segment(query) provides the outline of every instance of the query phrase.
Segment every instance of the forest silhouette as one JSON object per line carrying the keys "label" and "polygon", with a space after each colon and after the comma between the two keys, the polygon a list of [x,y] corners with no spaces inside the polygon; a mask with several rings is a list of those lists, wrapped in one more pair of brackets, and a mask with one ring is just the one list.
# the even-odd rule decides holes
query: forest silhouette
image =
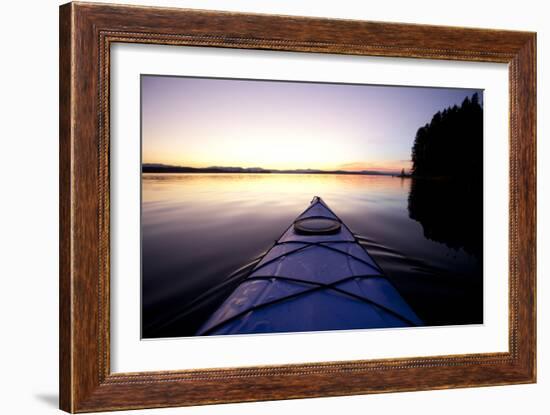
{"label": "forest silhouette", "polygon": [[483,163],[483,110],[476,92],[471,98],[466,97],[460,106],[455,105],[438,112],[434,115],[430,123],[418,129],[412,149],[412,175],[416,177],[438,177],[479,179],[482,175]]}
{"label": "forest silhouette", "polygon": [[425,237],[444,244],[453,249],[463,248],[466,252],[473,255],[481,261],[483,248],[483,109],[476,92],[472,97],[466,97],[460,106],[456,105],[437,112],[433,117],[430,123],[418,129],[412,149],[412,181],[408,201],[409,217],[417,221],[422,225]]}

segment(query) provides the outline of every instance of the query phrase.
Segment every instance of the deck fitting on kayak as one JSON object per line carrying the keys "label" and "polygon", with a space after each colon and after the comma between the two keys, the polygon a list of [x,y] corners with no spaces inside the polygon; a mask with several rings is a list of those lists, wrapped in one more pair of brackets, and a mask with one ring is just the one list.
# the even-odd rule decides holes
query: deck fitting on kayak
{"label": "deck fitting on kayak", "polygon": [[296,220],[294,223],[294,229],[298,234],[307,235],[326,235],[335,234],[340,232],[341,226],[340,222],[331,218],[317,216]]}

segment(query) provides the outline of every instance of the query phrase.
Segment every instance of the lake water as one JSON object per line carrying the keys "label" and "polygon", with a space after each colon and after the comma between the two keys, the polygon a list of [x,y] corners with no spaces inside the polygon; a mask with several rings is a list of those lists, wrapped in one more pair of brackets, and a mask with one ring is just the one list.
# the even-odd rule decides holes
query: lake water
{"label": "lake water", "polygon": [[483,323],[482,234],[481,190],[461,184],[385,176],[300,174],[143,174],[142,191],[142,332],[143,338],[191,336],[232,290],[233,286],[217,292],[210,299],[190,308],[189,304],[202,294],[222,284],[232,272],[261,255],[309,204],[314,195],[320,196],[353,232],[367,238],[365,248],[383,269],[405,299],[427,325],[450,325]]}

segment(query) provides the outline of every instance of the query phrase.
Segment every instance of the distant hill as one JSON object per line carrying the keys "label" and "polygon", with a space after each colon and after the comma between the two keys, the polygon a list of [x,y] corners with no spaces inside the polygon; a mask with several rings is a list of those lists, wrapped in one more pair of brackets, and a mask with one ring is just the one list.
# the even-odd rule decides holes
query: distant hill
{"label": "distant hill", "polygon": [[357,171],[336,170],[330,171],[314,169],[299,169],[289,170],[267,169],[256,167],[249,168],[225,166],[214,166],[203,168],[199,168],[183,166],[175,166],[156,163],[144,163],[142,166],[142,173],[238,173],[249,174],[253,173],[258,174],[337,174],[360,175],[378,175],[391,176],[397,174],[391,172],[373,171],[369,170]]}

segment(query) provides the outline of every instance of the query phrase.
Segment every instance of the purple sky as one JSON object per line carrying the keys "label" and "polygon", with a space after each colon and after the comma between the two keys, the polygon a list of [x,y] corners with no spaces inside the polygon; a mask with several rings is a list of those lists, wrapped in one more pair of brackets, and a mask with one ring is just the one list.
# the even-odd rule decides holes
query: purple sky
{"label": "purple sky", "polygon": [[216,166],[232,166],[286,169],[310,168],[359,170],[363,169],[398,170],[410,167],[411,148],[417,129],[431,120],[434,113],[454,104],[459,105],[465,97],[477,91],[482,99],[482,90],[335,84],[154,76],[142,75],[142,128],[143,162],[199,167]]}

